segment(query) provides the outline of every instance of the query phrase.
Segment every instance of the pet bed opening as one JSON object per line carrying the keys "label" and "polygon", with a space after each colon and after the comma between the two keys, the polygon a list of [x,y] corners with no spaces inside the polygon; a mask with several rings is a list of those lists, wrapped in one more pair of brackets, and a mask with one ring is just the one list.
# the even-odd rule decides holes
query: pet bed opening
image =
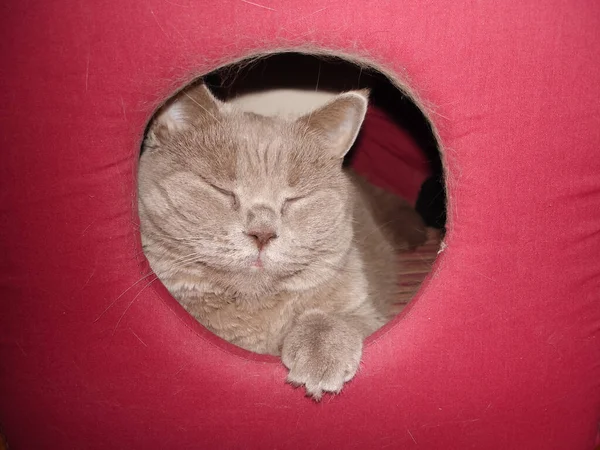
{"label": "pet bed opening", "polygon": [[[405,305],[412,299],[431,270],[445,231],[446,205],[442,163],[437,139],[431,123],[416,102],[382,71],[375,67],[333,55],[282,52],[255,56],[222,66],[200,78],[216,98],[226,102],[242,98],[259,99],[244,103],[249,111],[267,115],[271,106],[261,94],[274,91],[291,93],[290,102],[316,94],[336,94],[352,90],[369,89],[369,107],[361,129],[353,146],[344,159],[344,165],[351,168],[373,184],[404,199],[418,212],[427,228],[426,239],[416,247],[399,252],[400,263],[398,305]],[[322,99],[315,103],[308,100],[307,112],[323,104]]]}

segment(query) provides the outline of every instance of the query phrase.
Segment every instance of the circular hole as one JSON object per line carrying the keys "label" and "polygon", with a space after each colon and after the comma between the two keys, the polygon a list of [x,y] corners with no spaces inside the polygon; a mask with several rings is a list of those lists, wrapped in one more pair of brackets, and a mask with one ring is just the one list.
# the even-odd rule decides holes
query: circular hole
{"label": "circular hole", "polygon": [[[397,242],[399,265],[396,302],[399,310],[413,298],[431,269],[445,231],[446,216],[443,171],[438,144],[431,122],[402,86],[375,66],[333,55],[316,55],[290,52],[253,57],[221,67],[195,81],[195,87],[203,82],[220,102],[235,104],[239,109],[265,116],[299,117],[316,109],[340,93],[368,89],[369,107],[357,138],[343,159],[343,167],[357,173],[372,186],[404,199],[406,210],[390,209],[374,202],[368,206],[379,227],[392,234],[400,230],[403,238]],[[215,245],[215,254],[195,256],[190,243],[195,239],[190,229],[198,216],[193,211],[208,207],[201,197],[221,204],[219,211],[234,199],[238,202],[234,172],[228,172],[228,164],[236,164],[215,153],[212,161],[199,172],[189,169],[199,161],[191,156],[199,143],[186,138],[178,141],[177,145],[188,145],[184,152],[189,157],[187,161],[174,163],[167,158],[149,158],[139,167],[147,173],[140,178],[141,203],[154,202],[154,207],[141,212],[142,226],[154,237],[143,240],[152,267],[177,300],[206,326],[231,343],[262,353],[272,353],[276,350],[263,342],[253,346],[230,330],[219,332],[218,326],[230,319],[217,303],[223,301],[222,285],[209,295],[208,304],[196,309],[191,291],[195,285],[207,282],[193,275],[195,266],[200,274],[206,267],[226,271],[231,262],[226,256],[230,249],[216,245],[226,232],[213,220],[237,220],[245,207],[230,208],[239,215],[211,216],[212,223],[198,229],[198,234],[210,235],[204,244]],[[203,109],[205,118],[217,119],[207,132],[220,135],[206,137],[201,145],[223,144],[224,135],[233,130],[223,130],[215,111],[198,101],[186,87],[157,112],[147,131],[145,151],[153,152],[161,133],[172,134],[186,117],[186,110],[175,106],[179,97],[186,96]],[[246,320],[247,330],[258,326],[250,308],[232,329],[239,329]],[[271,236],[280,232],[256,221],[258,229],[249,230],[254,236]],[[180,222],[176,227],[161,227],[160,208],[170,211],[167,216]],[[152,128],[168,109],[170,116],[163,129]],[[266,238],[254,240],[260,243],[259,250],[277,244]],[[416,230],[419,225],[416,217],[427,226],[426,236]],[[226,302],[237,302],[236,295],[225,293]],[[186,266],[179,274],[168,264]],[[148,247],[165,238],[154,253]],[[203,119],[193,125],[200,128],[206,123]],[[211,175],[214,170],[223,171],[216,178]],[[287,211],[283,204],[272,210]],[[406,241],[419,245],[409,249]],[[304,193],[290,196],[303,199]],[[254,131],[245,127],[245,132],[251,135]],[[262,262],[256,261],[258,271]],[[214,260],[223,257],[223,263]]]}

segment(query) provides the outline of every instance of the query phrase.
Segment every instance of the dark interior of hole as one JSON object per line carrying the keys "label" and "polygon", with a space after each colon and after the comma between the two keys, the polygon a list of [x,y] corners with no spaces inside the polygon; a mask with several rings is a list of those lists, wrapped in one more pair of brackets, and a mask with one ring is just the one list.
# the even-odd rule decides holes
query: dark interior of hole
{"label": "dark interior of hole", "polygon": [[[374,69],[366,69],[344,59],[330,56],[326,57],[294,53],[280,53],[246,61],[224,67],[205,76],[204,80],[217,96],[226,99],[245,93],[271,89],[285,88],[304,89],[338,92],[366,88],[370,89],[370,100],[373,105],[386,112],[398,126],[408,132],[426,156],[430,165],[432,176],[423,183],[415,208],[422,216],[428,226],[445,230],[446,214],[446,199],[442,166],[438,146],[429,121],[416,104],[393,85],[386,76]],[[350,164],[357,145],[346,156],[345,164]]]}

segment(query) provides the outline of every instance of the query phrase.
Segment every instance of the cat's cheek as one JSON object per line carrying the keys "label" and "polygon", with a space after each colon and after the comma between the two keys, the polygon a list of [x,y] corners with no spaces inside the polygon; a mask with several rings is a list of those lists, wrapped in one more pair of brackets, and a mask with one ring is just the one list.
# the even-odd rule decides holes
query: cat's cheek
{"label": "cat's cheek", "polygon": [[159,186],[152,186],[152,185],[144,190],[140,190],[140,202],[146,212],[154,216],[161,216],[164,212],[168,211],[170,207],[167,196],[164,193]]}
{"label": "cat's cheek", "polygon": [[329,190],[319,193],[290,206],[287,211],[292,223],[315,225],[322,223],[331,223],[336,221],[345,208],[345,199],[335,191]]}
{"label": "cat's cheek", "polygon": [[286,223],[295,233],[304,235],[309,234],[320,234],[330,232],[332,227],[338,227],[344,218],[343,209],[334,203],[322,203],[318,205],[309,205],[305,207],[295,209],[287,218]]}
{"label": "cat's cheek", "polygon": [[346,199],[336,191],[329,191],[328,193],[317,199],[314,204],[314,210],[318,212],[320,217],[326,222],[334,222],[340,220],[340,216],[346,208]]}

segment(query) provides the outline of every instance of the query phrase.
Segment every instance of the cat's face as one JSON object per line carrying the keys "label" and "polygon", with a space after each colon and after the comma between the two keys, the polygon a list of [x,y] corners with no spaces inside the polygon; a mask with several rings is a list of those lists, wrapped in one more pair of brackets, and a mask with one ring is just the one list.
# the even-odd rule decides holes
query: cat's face
{"label": "cat's face", "polygon": [[243,113],[213,98],[201,85],[165,109],[150,128],[146,149],[141,159],[139,176],[142,231],[148,244],[146,252],[152,264],[154,258],[169,258],[175,270],[192,271],[207,268],[231,275],[232,283],[242,278],[278,280],[333,267],[350,245],[352,237],[350,188],[341,168],[341,159],[356,137],[366,106],[366,98],[358,93],[350,94],[309,116],[293,122]]}

